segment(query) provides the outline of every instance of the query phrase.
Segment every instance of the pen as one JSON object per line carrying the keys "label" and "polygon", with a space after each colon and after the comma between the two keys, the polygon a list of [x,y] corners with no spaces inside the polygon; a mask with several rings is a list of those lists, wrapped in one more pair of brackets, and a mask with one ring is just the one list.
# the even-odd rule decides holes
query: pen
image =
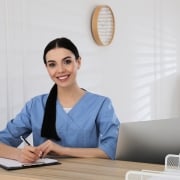
{"label": "pen", "polygon": [[[29,146],[31,146],[31,144],[22,136],[20,136],[21,140]],[[43,154],[41,150],[39,156],[41,159],[43,156]]]}
{"label": "pen", "polygon": [[20,136],[21,140],[27,144],[27,145],[31,146],[31,144],[22,136]]}

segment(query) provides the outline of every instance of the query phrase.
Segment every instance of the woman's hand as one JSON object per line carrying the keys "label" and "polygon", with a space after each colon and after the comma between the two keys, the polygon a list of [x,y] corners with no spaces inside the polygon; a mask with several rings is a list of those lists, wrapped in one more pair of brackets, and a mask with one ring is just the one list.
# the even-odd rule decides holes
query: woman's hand
{"label": "woman's hand", "polygon": [[23,146],[25,147],[19,150],[18,161],[25,163],[29,163],[34,162],[40,158],[42,154],[42,152],[38,147],[28,146]]}
{"label": "woman's hand", "polygon": [[60,155],[62,155],[61,152],[63,149],[63,147],[57,144],[50,140],[45,141],[44,143],[37,147],[41,150],[42,154],[42,157],[44,157],[48,154],[50,153],[54,153]]}

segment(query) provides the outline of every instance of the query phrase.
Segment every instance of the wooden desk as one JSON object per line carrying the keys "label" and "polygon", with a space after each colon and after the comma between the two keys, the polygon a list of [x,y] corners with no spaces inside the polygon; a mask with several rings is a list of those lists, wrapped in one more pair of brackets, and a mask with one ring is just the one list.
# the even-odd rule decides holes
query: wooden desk
{"label": "wooden desk", "polygon": [[128,170],[140,170],[144,169],[149,170],[160,170],[160,171],[164,170],[164,166],[163,165],[151,164],[140,163],[134,162],[130,162],[115,160],[100,159],[88,158],[82,159],[84,158],[60,158],[59,161],[63,164],[43,167],[40,167],[25,169],[9,171],[0,168],[0,179],[7,180],[63,180],[117,180],[123,180],[125,179],[125,175]]}

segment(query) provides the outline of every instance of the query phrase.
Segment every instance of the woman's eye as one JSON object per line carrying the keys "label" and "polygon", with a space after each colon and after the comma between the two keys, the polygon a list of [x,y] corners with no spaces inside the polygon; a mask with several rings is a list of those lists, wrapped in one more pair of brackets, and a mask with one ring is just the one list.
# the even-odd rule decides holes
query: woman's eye
{"label": "woman's eye", "polygon": [[55,67],[55,63],[49,63],[48,66],[51,67]]}
{"label": "woman's eye", "polygon": [[72,61],[70,59],[66,59],[65,61],[64,59],[64,64],[68,65],[69,63],[70,65]]}

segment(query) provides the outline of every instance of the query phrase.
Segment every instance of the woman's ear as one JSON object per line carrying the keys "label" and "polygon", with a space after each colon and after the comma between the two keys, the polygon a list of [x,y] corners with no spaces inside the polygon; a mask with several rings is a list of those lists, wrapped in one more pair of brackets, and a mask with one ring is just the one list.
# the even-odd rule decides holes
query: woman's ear
{"label": "woman's ear", "polygon": [[81,65],[81,58],[80,56],[77,60],[78,67],[76,68],[80,69]]}

